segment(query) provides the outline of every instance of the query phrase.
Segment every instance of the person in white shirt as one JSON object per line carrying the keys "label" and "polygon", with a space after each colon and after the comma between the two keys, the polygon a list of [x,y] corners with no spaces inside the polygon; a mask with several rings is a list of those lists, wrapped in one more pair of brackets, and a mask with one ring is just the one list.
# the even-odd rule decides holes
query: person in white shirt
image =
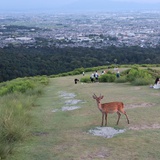
{"label": "person in white shirt", "polygon": [[153,86],[154,89],[160,89],[160,78],[156,78],[155,83]]}
{"label": "person in white shirt", "polygon": [[98,79],[99,75],[97,71],[96,70],[95,77],[96,81],[98,81]]}

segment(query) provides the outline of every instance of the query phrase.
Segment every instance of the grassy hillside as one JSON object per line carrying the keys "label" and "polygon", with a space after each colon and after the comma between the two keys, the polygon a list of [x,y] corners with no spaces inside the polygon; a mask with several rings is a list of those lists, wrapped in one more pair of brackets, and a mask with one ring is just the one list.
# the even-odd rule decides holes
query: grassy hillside
{"label": "grassy hillside", "polygon": [[[62,159],[71,160],[99,160],[97,159],[106,160],[117,160],[122,159],[127,160],[131,159],[152,160],[160,160],[160,150],[159,152],[160,144],[160,115],[159,117],[160,110],[159,101],[160,91],[150,88],[149,85],[141,86],[134,86],[129,83],[82,83],[74,84],[74,78],[82,79],[82,75],[76,75],[74,76],[68,76],[64,77],[50,78],[50,83],[43,88],[43,94],[39,96],[34,102],[34,106],[30,112],[30,116],[33,118],[30,127],[30,135],[23,141],[19,141],[14,149],[12,154],[5,159],[10,160],[54,160],[64,160]],[[108,119],[108,127],[112,127],[116,129],[127,129],[124,133],[117,135],[110,139],[89,134],[88,131],[101,125],[101,114],[96,105],[95,101],[92,97],[93,93],[104,96],[103,102],[118,101],[123,101],[130,120],[130,124],[127,124],[124,114],[122,115],[118,126],[116,126],[117,114],[109,114]],[[62,111],[62,108],[67,105],[82,107],[78,109],[69,111]],[[72,102],[75,100],[82,100],[77,104],[70,104],[64,97],[64,93],[66,97],[73,95]],[[91,73],[86,73],[89,77]]]}

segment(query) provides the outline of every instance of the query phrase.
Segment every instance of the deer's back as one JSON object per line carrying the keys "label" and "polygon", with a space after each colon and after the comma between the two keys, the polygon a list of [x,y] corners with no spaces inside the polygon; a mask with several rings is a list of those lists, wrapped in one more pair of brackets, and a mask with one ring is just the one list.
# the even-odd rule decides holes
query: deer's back
{"label": "deer's back", "polygon": [[109,113],[112,113],[123,110],[124,106],[123,102],[108,102],[110,103],[106,103],[102,104],[102,110]]}

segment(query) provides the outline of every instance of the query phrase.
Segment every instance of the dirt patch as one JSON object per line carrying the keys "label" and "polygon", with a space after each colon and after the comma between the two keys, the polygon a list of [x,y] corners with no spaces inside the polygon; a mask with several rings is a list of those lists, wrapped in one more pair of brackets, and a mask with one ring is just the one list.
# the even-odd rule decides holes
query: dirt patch
{"label": "dirt patch", "polygon": [[61,110],[64,111],[69,111],[81,108],[80,106],[64,106],[64,108],[63,106]]}
{"label": "dirt patch", "polygon": [[[122,129],[118,130],[111,127],[96,127],[96,128],[89,130],[88,133],[96,136],[100,136],[106,138],[111,138],[117,135],[125,132],[126,130],[126,129]],[[136,130],[136,131],[140,130],[144,130],[151,129],[149,130],[154,129],[160,129],[160,124],[154,124],[150,125],[138,125],[132,126],[127,129],[131,130]]]}
{"label": "dirt patch", "polygon": [[64,91],[60,91],[59,94],[59,96],[64,98],[67,99],[73,98],[77,96],[73,93],[69,93]]}
{"label": "dirt patch", "polygon": [[139,130],[152,129],[160,129],[160,124],[154,124],[150,125],[141,125],[137,126],[139,125],[135,126],[129,127],[129,129],[134,130]]}
{"label": "dirt patch", "polygon": [[151,107],[155,105],[155,103],[137,103],[135,104],[125,104],[125,107],[128,108],[133,108],[146,107]]}
{"label": "dirt patch", "polygon": [[81,100],[75,99],[68,99],[70,100],[65,100],[65,105],[74,105],[80,102],[81,102]]}
{"label": "dirt patch", "polygon": [[59,94],[59,95],[64,102],[64,106],[60,109],[56,109],[52,110],[52,112],[63,111],[69,111],[81,108],[81,107],[77,105],[80,103],[85,103],[81,100],[77,99],[75,99],[76,95],[73,93],[69,93],[64,91],[60,91]]}
{"label": "dirt patch", "polygon": [[96,127],[96,128],[89,130],[89,133],[96,136],[99,136],[107,138],[111,138],[116,135],[122,133],[123,133],[127,130],[123,129],[117,130],[111,127]]}

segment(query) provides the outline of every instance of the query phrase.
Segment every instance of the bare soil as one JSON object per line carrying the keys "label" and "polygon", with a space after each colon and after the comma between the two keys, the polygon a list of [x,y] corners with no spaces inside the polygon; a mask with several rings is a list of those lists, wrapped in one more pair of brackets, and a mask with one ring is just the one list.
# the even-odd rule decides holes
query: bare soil
{"label": "bare soil", "polygon": [[101,136],[107,138],[111,138],[116,135],[122,133],[126,131],[127,130],[123,129],[117,130],[111,127],[97,127],[88,131],[90,132],[88,133],[92,134],[96,136]]}

